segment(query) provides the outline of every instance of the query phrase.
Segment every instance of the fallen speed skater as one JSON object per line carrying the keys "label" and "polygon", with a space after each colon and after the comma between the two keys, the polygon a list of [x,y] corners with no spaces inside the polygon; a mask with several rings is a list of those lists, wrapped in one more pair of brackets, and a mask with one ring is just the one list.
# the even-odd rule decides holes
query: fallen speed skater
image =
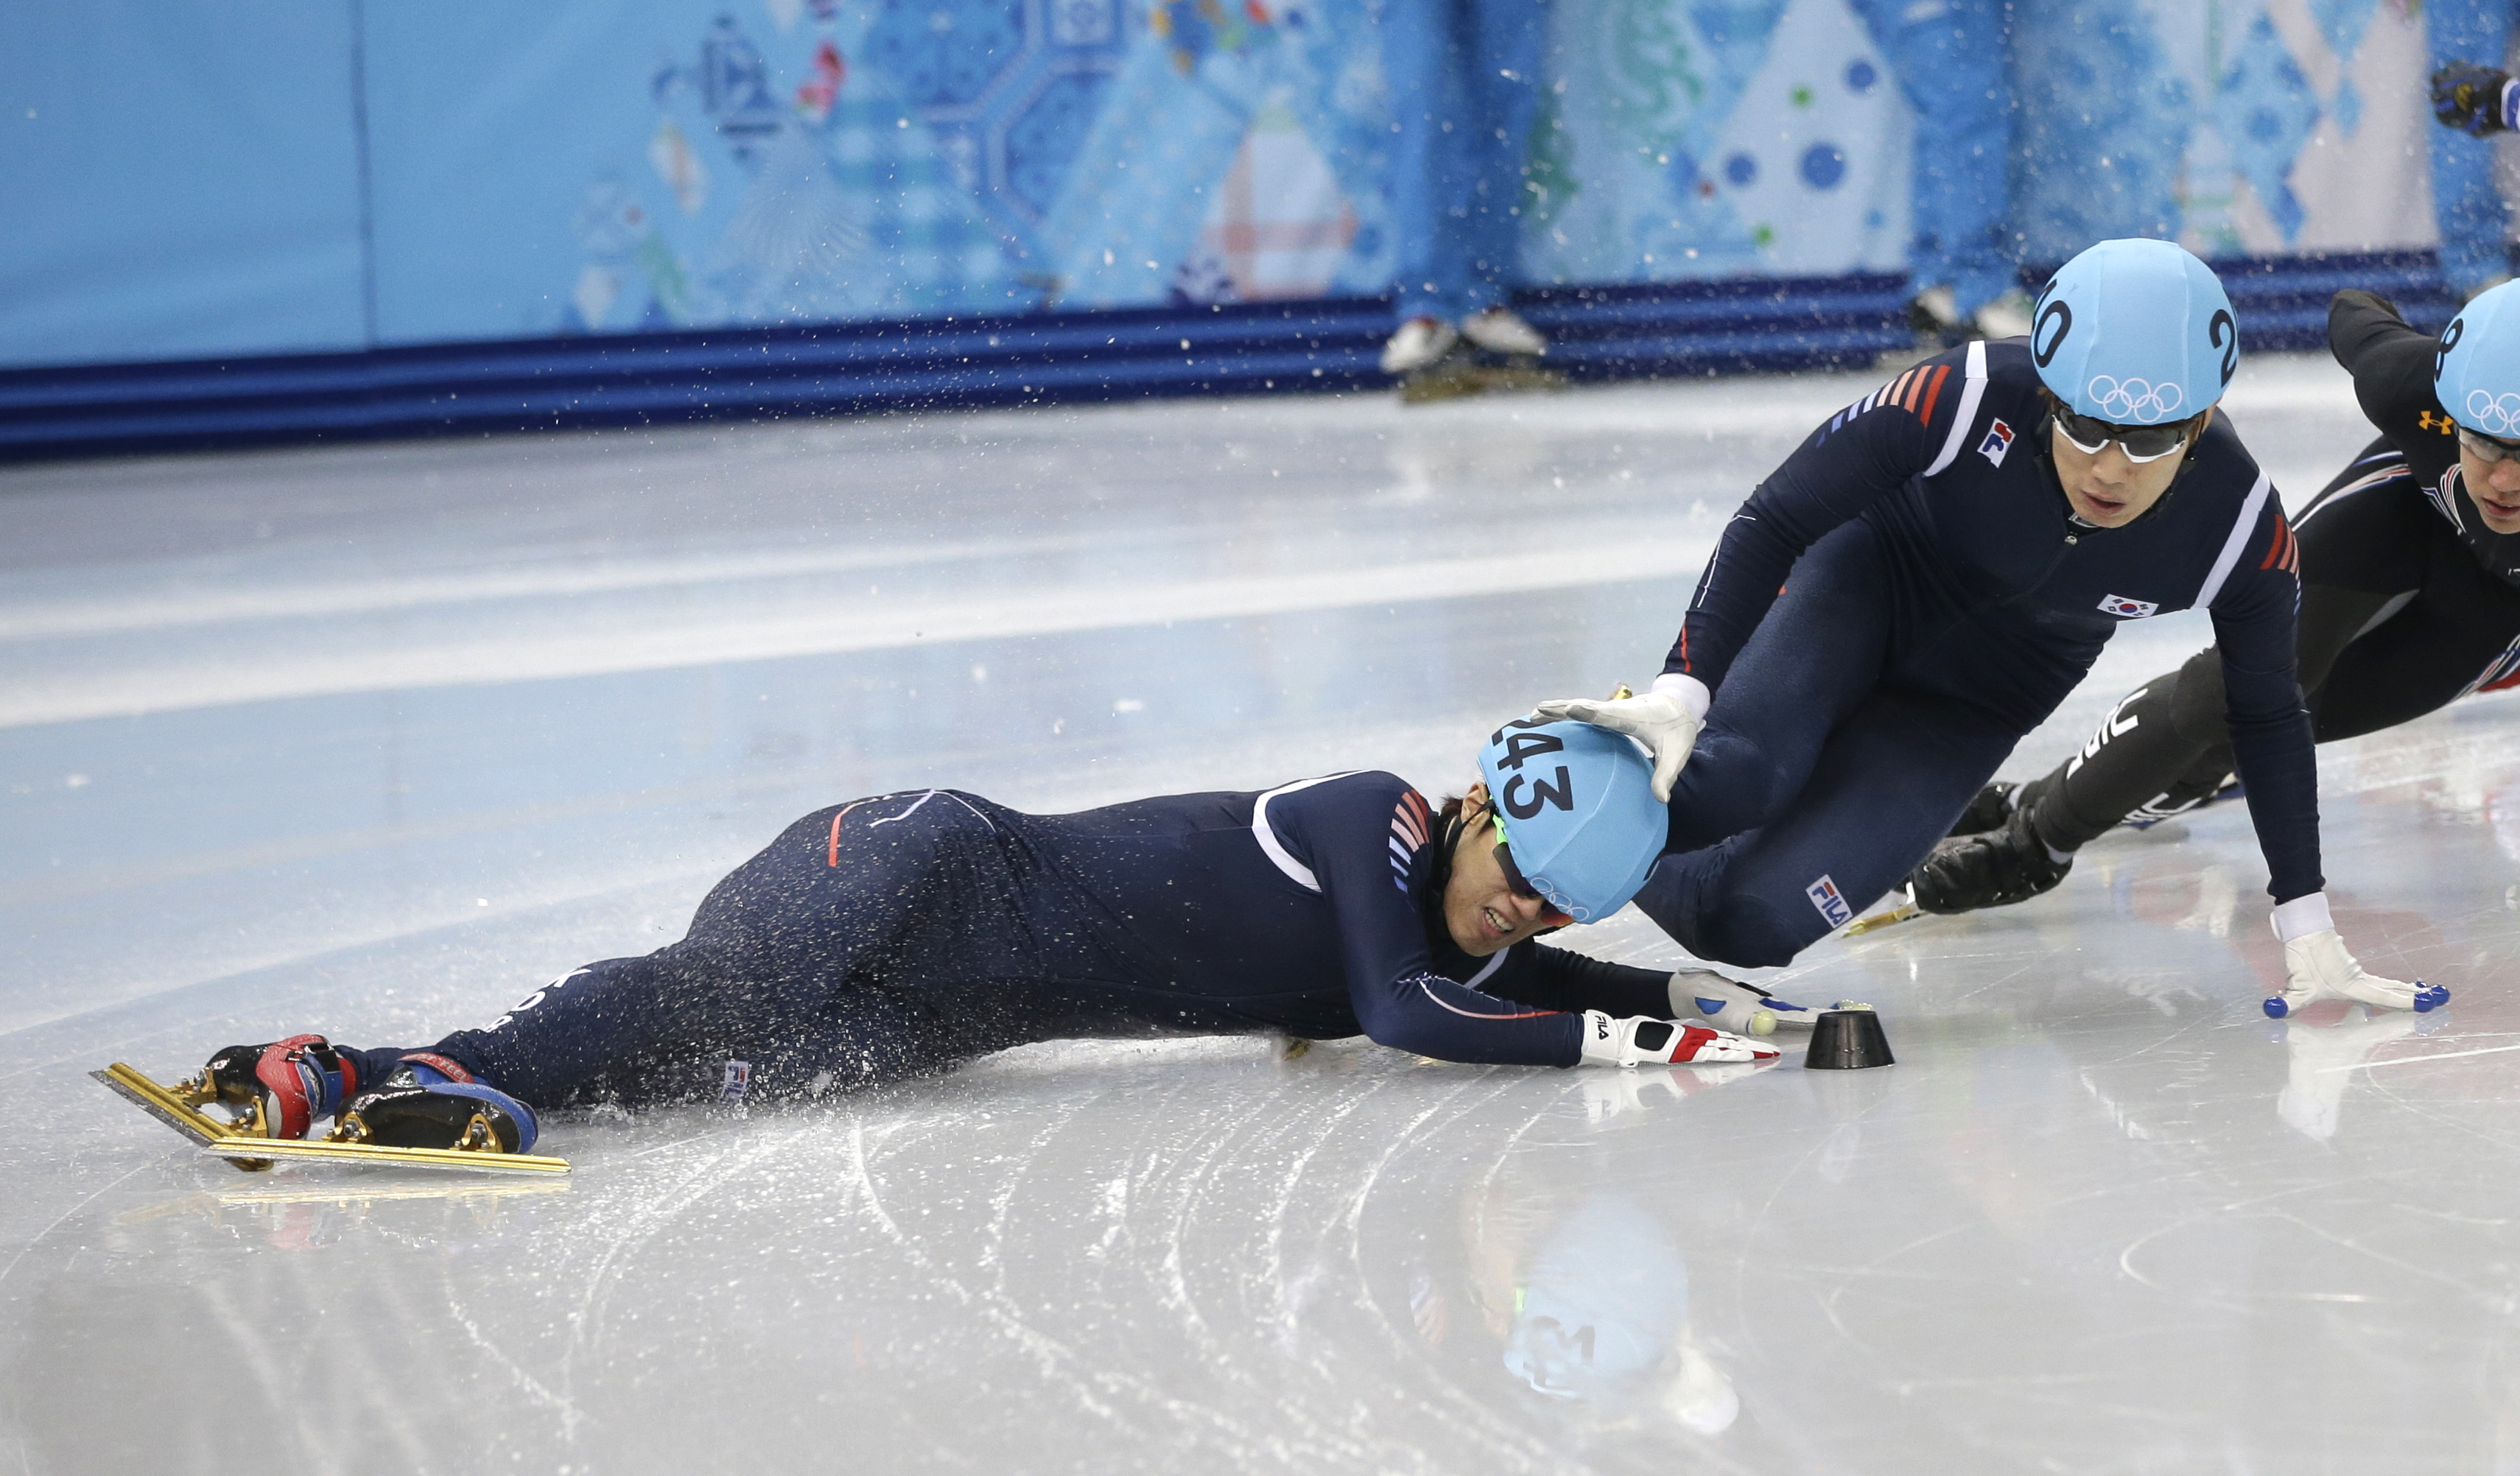
{"label": "fallen speed skater", "polygon": [[1436,806],[1396,775],[1361,770],[1249,791],[1164,795],[1068,815],[1029,815],[972,794],[936,787],[859,799],[806,815],[707,893],[686,937],[651,955],[597,961],[548,985],[483,1028],[457,1031],[425,1048],[351,1048],[313,1034],[217,1051],[175,1095],[235,1113],[234,1133],[305,1143],[331,1118],[334,1142],[425,1150],[530,1152],[540,1111],[574,1105],[800,1100],[876,1087],[1031,1042],[1183,1034],[1278,1034],[1312,1041],[1355,1036],[1448,1062],[1562,1066],[1765,1061],[1780,1053],[1755,1038],[1815,1014],[1710,971],[1642,969],[1545,946],[1539,934],[1609,917],[1633,897],[1664,845],[1667,810],[1651,791],[1651,761],[1631,739],[1586,723],[1523,719],[1500,728],[1478,754],[1479,783]]}

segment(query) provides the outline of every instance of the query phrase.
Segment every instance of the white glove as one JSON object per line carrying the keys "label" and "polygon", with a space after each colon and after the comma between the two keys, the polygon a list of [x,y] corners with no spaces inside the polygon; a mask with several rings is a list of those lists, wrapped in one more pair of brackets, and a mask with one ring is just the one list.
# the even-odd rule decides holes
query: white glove
{"label": "white glove", "polygon": [[1583,1064],[1627,1067],[1647,1064],[1706,1063],[1771,1060],[1781,1055],[1778,1050],[1720,1031],[1644,1016],[1614,1018],[1599,1010],[1584,1011]]}
{"label": "white glove", "polygon": [[2324,894],[2314,894],[2278,906],[2272,922],[2283,943],[2288,988],[2264,1002],[2265,1014],[2278,1020],[2312,1004],[2330,999],[2354,1001],[2386,1008],[2428,1011],[2450,1002],[2447,987],[2404,982],[2368,974],[2346,948],[2330,920]]}
{"label": "white glove", "polygon": [[1622,733],[1644,744],[1653,754],[1652,791],[1656,799],[1668,803],[1672,787],[1703,726],[1708,691],[1695,678],[1666,673],[1645,695],[1596,699],[1554,699],[1537,704],[1535,715],[1544,719],[1581,721]]}
{"label": "white glove", "polygon": [[1739,1035],[1766,1037],[1780,1028],[1809,1029],[1828,1006],[1806,1006],[1781,1000],[1751,984],[1736,981],[1707,969],[1682,969],[1671,976],[1668,989],[1674,1018],[1686,1020],[1700,1016],[1715,1027]]}

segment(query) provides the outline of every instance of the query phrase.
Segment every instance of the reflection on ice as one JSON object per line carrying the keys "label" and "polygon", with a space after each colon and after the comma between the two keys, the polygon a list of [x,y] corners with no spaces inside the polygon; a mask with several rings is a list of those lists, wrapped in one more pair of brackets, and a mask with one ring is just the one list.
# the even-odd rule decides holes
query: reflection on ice
{"label": "reflection on ice", "polygon": [[2335,1138],[2343,1101],[2354,1069],[2369,1060],[2381,1047],[2406,1038],[2434,1036],[2451,1026],[2448,1011],[2419,1014],[2332,1002],[2273,1025],[2271,1033],[2280,1035],[2288,1053],[2288,1076],[2277,1101],[2277,1114],[2286,1124],[2310,1139],[2322,1141]]}

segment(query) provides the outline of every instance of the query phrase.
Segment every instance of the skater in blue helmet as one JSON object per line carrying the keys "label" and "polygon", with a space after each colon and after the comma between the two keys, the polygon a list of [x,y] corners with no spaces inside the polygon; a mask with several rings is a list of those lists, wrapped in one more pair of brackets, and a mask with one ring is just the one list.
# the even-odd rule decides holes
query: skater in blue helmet
{"label": "skater in blue helmet", "polygon": [[2248,791],[2290,977],[2270,1012],[2327,997],[2428,1009],[2447,992],[2367,975],[2337,937],[2322,887],[2313,738],[2294,672],[2297,544],[2270,481],[2215,408],[2239,363],[2239,327],[2225,291],[2205,264],[2171,243],[2126,239],[2095,245],[2061,267],[2037,300],[2029,337],[1973,343],[1910,369],[1824,423],[1756,490],[1723,534],[1653,691],[1625,700],[1545,702],[1541,714],[1595,722],[1635,736],[1656,753],[1655,789],[1670,798],[1671,850],[1638,896],[1639,906],[1698,958],[1743,965],[1781,964],[1901,882],[1946,833],[2015,744],[2077,685],[2120,623],[2194,606],[2212,613],[2231,752]]}
{"label": "skater in blue helmet", "polygon": [[[2316,740],[2323,742],[2387,729],[2472,693],[2520,684],[2520,285],[2505,284],[2479,294],[2437,335],[2408,327],[2392,304],[2365,291],[2339,291],[2330,305],[2329,343],[2377,433],[2295,519],[2302,596],[2296,650]],[[2218,651],[2211,649],[2129,693],[2075,759],[2024,786],[1990,785],[1912,881],[1920,908],[1953,913],[2023,901],[2060,882],[2076,850],[2124,820],[2142,826],[2236,792]]]}
{"label": "skater in blue helmet", "polygon": [[1480,783],[1437,806],[1388,772],[1348,772],[1254,791],[1166,795],[1070,815],[1026,815],[971,794],[936,788],[863,798],[808,814],[709,892],[685,938],[651,955],[595,962],[544,987],[483,1028],[456,1032],[425,1048],[352,1049],[311,1034],[215,1053],[200,1081],[271,1136],[299,1137],[337,1116],[362,1140],[436,1147],[482,1115],[510,1152],[531,1147],[537,1109],[600,1101],[640,1103],[803,1098],[871,1087],[1029,1042],[1085,1037],[1273,1033],[1313,1040],[1356,1036],[1447,1061],[1565,1066],[1771,1060],[1778,1051],[1704,1023],[1727,1008],[1745,1029],[1774,1028],[1738,1002],[1761,997],[1710,974],[1631,968],[1538,944],[1541,932],[1605,917],[1628,902],[1661,851],[1667,822],[1644,752],[1625,737],[1579,723],[1523,719],[1501,727],[1479,753]]}

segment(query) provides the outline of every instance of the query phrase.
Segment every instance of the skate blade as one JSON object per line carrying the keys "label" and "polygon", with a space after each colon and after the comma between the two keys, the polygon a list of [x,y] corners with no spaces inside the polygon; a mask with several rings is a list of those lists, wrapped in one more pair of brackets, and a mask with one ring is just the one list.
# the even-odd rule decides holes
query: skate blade
{"label": "skate blade", "polygon": [[1904,902],[1893,907],[1858,919],[1847,925],[1845,931],[1848,936],[1860,935],[1924,916],[1923,911],[1912,903]]}
{"label": "skate blade", "polygon": [[183,1100],[174,1092],[118,1061],[102,1070],[89,1072],[90,1077],[202,1146],[238,1136],[231,1126],[208,1116]]}
{"label": "skate blade", "polygon": [[[345,1162],[374,1166],[394,1165],[465,1172],[547,1176],[565,1175],[571,1171],[567,1161],[555,1157],[482,1150],[446,1149],[357,1143],[249,1139],[254,1159],[275,1162]],[[234,1158],[243,1144],[234,1140],[201,1147],[202,1156]]]}
{"label": "skate blade", "polygon": [[202,1156],[218,1157],[247,1172],[267,1171],[276,1161],[317,1158],[500,1173],[548,1175],[568,1173],[565,1160],[535,1155],[268,1140],[247,1134],[195,1108],[172,1090],[118,1061],[89,1076],[195,1142]]}

